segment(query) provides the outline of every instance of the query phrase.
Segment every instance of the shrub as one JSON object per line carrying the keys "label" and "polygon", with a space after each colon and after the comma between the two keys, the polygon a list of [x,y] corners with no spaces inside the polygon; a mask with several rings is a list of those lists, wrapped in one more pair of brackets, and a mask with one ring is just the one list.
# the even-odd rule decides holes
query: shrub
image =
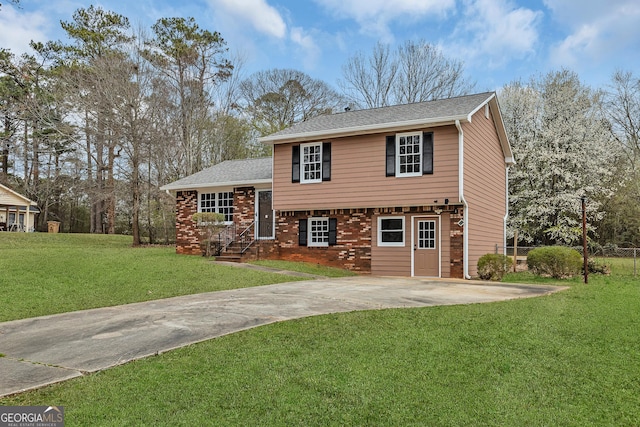
{"label": "shrub", "polygon": [[[589,274],[597,274],[610,275],[611,271],[611,268],[609,264],[601,263],[592,258],[589,257],[587,267],[588,265],[588,270]],[[582,265],[582,271],[584,274],[584,265]]]}
{"label": "shrub", "polygon": [[539,275],[546,275],[555,278],[559,278],[570,277],[580,273],[582,268],[582,255],[574,249],[558,246],[552,246],[550,247],[543,247],[532,250],[528,253],[527,260],[528,269],[533,273]]}
{"label": "shrub", "polygon": [[505,255],[499,254],[484,254],[478,261],[477,268],[478,266],[478,277],[484,280],[488,280],[499,281],[509,269],[512,263],[511,258]]}

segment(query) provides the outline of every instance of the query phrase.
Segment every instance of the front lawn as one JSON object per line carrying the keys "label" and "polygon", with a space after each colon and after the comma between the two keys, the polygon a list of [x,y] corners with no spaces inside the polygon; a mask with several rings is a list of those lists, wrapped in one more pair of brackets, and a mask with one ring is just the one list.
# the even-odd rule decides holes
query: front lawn
{"label": "front lawn", "polygon": [[[28,233],[6,233],[0,233],[0,288],[2,295],[0,302],[0,322],[9,320],[136,302],[182,295],[291,281],[302,278],[217,265],[200,256],[175,255],[175,247],[160,246],[132,248],[130,236],[105,235]],[[312,265],[308,271],[313,272],[319,271]]]}
{"label": "front lawn", "polygon": [[[581,284],[579,278],[565,282],[571,289],[548,296],[494,303],[410,309],[399,309],[333,314],[273,324],[226,336],[0,401],[0,405],[63,405],[68,426],[176,425],[375,426],[473,425],[494,426],[636,426],[640,417],[640,279],[632,276],[629,262],[615,262],[611,277],[591,276],[589,285]],[[507,280],[536,280],[532,276],[510,275]]]}

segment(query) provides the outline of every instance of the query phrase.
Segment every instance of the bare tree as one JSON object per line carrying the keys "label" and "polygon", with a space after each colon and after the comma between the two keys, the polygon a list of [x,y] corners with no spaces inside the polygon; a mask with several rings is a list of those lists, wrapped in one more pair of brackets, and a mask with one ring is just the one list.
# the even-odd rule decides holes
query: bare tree
{"label": "bare tree", "polygon": [[315,79],[300,71],[288,69],[274,69],[255,73],[241,83],[240,88],[244,104],[245,111],[252,117],[252,122],[260,135],[265,135],[279,131],[296,123],[316,116],[341,110],[346,106],[348,101],[336,92],[325,82]]}
{"label": "bare tree", "polygon": [[351,100],[357,105],[368,108],[383,107],[393,103],[392,88],[398,69],[397,62],[391,53],[389,46],[379,42],[374,46],[371,56],[366,56],[361,52],[356,53],[342,68],[343,80],[339,80],[338,84],[347,98]]}
{"label": "bare tree", "polygon": [[413,42],[409,40],[392,52],[387,44],[377,43],[370,56],[359,52],[349,59],[342,69],[343,78],[338,82],[345,96],[361,107],[371,108],[397,104],[419,102],[468,94],[476,85],[465,77],[463,63],[454,59],[448,58],[436,47],[422,40]]}

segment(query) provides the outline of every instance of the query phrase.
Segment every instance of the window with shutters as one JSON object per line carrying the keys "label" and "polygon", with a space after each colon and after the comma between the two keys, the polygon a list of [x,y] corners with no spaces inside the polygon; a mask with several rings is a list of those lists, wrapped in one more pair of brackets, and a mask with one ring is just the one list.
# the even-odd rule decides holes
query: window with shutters
{"label": "window with shutters", "polygon": [[318,247],[325,247],[335,245],[337,244],[337,218],[317,217],[311,217],[309,218],[300,219],[298,224],[299,228],[298,244],[301,246]]}
{"label": "window with shutters", "polygon": [[331,180],[331,142],[319,142],[292,146],[292,183],[314,183]]}
{"label": "window with shutters", "polygon": [[311,144],[305,144],[301,145],[301,172],[300,183],[307,183],[322,182],[322,143],[313,143]]}
{"label": "window with shutters", "polygon": [[308,229],[308,246],[329,246],[329,218],[309,218]]}
{"label": "window with shutters", "polygon": [[433,140],[433,133],[429,132],[412,132],[386,136],[386,177],[414,177],[422,175],[433,174],[434,145]]}

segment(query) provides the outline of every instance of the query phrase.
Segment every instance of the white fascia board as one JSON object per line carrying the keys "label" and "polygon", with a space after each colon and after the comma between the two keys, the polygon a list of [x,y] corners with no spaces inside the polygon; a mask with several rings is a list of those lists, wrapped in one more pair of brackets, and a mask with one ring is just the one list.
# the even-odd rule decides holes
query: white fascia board
{"label": "white fascia board", "polygon": [[449,125],[455,124],[456,119],[462,122],[469,122],[469,116],[463,115],[459,116],[439,117],[435,119],[426,121],[424,119],[420,119],[389,123],[384,123],[373,125],[367,125],[313,132],[304,132],[296,134],[290,134],[272,137],[269,136],[258,138],[258,142],[265,144],[274,144],[315,140],[330,137],[332,138],[368,134],[387,131],[392,132],[414,129],[420,127],[429,127]]}
{"label": "white fascia board", "polygon": [[494,98],[496,97],[495,93],[493,93],[484,101],[480,104],[473,110],[470,112],[466,120],[470,123],[472,122],[472,116],[482,108]]}
{"label": "white fascia board", "polygon": [[174,185],[170,184],[160,187],[160,190],[167,191],[180,191],[204,188],[230,187],[247,186],[254,186],[266,184],[272,184],[272,179],[268,179],[264,180],[238,181],[227,182],[211,183],[188,184]]}
{"label": "white fascia board", "polygon": [[24,201],[29,205],[37,206],[36,202],[29,199],[23,195],[15,191],[8,187],[1,184],[0,185],[0,186],[11,194]]}

